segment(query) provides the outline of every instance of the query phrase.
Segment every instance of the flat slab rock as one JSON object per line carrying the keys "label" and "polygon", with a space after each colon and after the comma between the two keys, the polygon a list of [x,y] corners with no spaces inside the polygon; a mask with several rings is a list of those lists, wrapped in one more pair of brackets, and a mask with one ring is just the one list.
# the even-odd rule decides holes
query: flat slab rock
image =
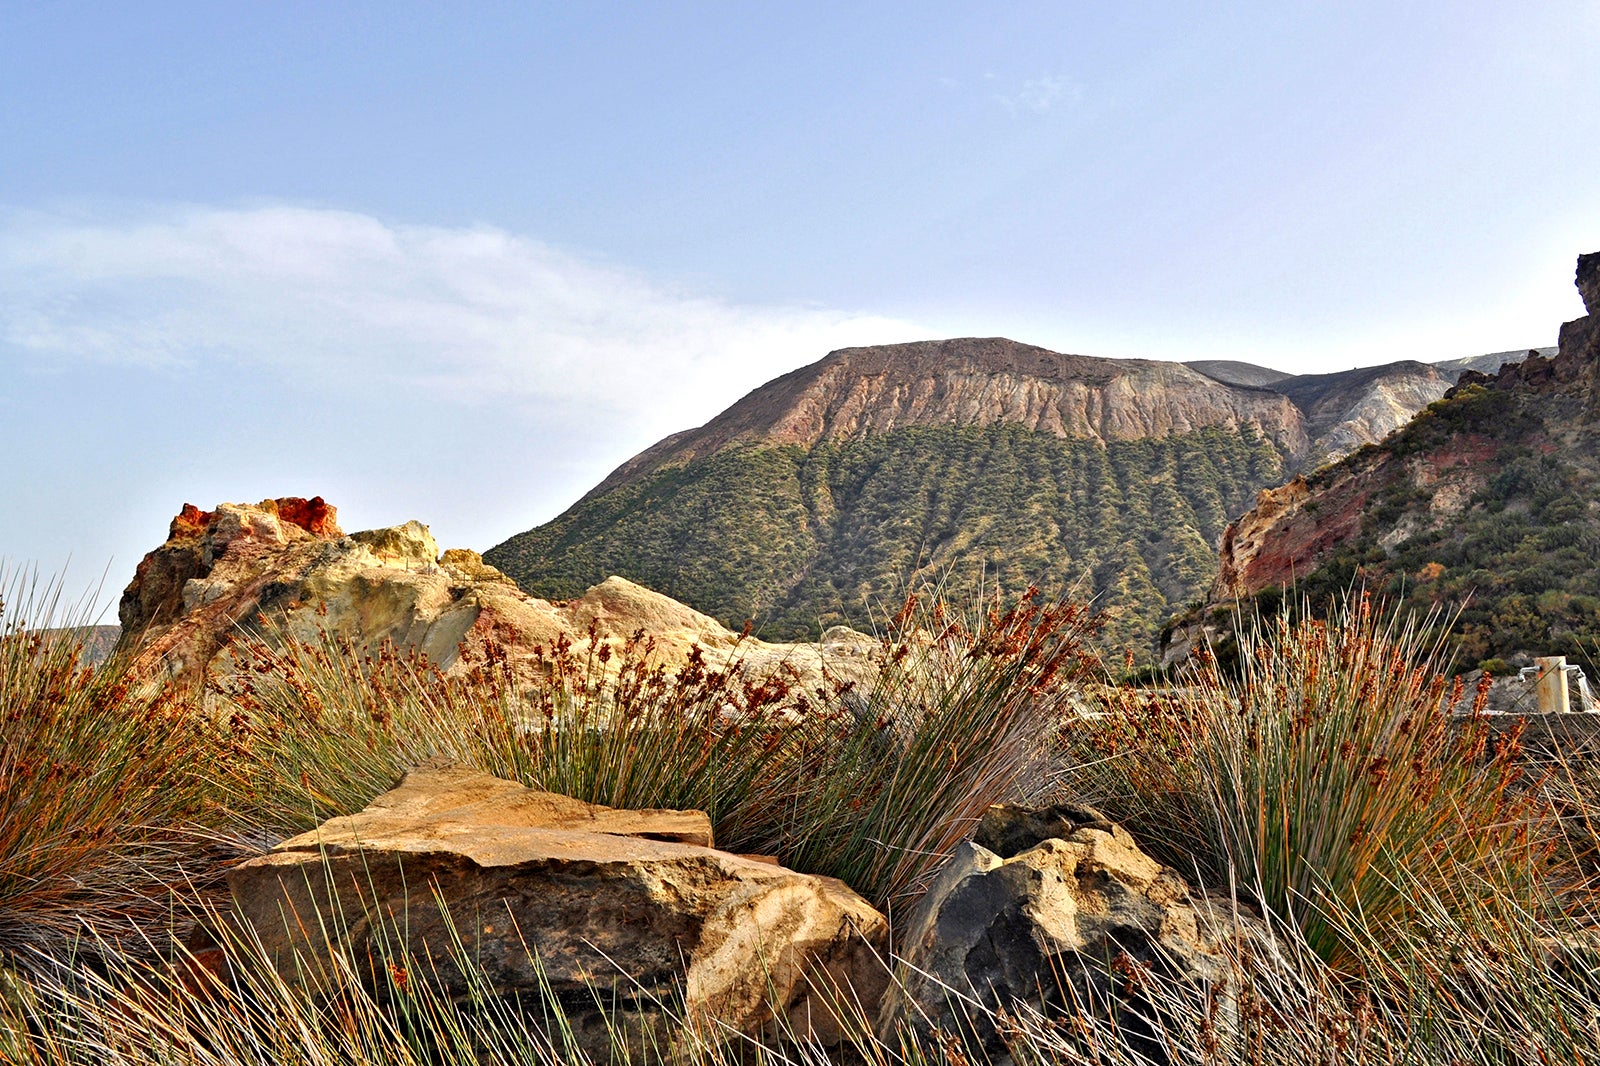
{"label": "flat slab rock", "polygon": [[699,811],[621,810],[592,805],[465,769],[430,767],[416,770],[358,814],[329,821],[234,869],[228,880],[239,911],[286,978],[317,980],[331,946],[359,959],[396,943],[423,972],[436,971],[452,994],[468,994],[468,981],[453,962],[452,945],[459,943],[500,993],[528,999],[546,988],[564,1007],[581,1043],[609,1054],[612,1036],[594,1002],[597,988],[610,998],[609,1018],[628,1027],[627,1039],[659,1040],[669,1031],[668,1010],[758,1036],[786,1031],[830,1042],[839,1039],[837,992],[874,1004],[886,983],[886,919],[842,882],[715,850],[708,816]]}

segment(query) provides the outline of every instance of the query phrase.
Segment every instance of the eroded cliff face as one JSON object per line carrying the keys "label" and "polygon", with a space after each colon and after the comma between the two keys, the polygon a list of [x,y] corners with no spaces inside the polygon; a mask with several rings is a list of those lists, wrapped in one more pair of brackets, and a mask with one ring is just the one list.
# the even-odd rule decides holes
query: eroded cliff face
{"label": "eroded cliff face", "polygon": [[763,439],[809,447],[819,442],[882,433],[910,425],[981,426],[1006,423],[1057,436],[1109,441],[1157,437],[1215,425],[1233,428],[1250,422],[1286,451],[1304,450],[1306,442],[1301,421],[1291,402],[1275,394],[1227,387],[1181,364],[1109,360],[1093,362],[1001,341],[958,341],[836,352],[815,382],[793,405],[773,411]]}
{"label": "eroded cliff face", "polygon": [[[1442,397],[1455,384],[1458,376],[1423,363],[1397,363],[1381,369],[1382,373],[1348,375],[1359,379],[1347,385],[1332,382],[1319,394],[1305,389],[1301,403],[1307,417],[1307,432],[1313,444],[1301,461],[1301,468],[1308,471],[1337,460],[1363,446],[1380,441],[1408,422],[1418,411]],[[1301,379],[1300,385],[1315,379],[1309,377]],[[1291,397],[1298,390],[1289,385]]]}
{"label": "eroded cliff face", "polygon": [[[1421,411],[1397,434],[1316,472],[1260,493],[1255,507],[1228,527],[1222,539],[1218,573],[1203,607],[1182,617],[1163,638],[1163,659],[1183,658],[1196,642],[1227,629],[1229,605],[1300,583],[1357,580],[1415,598],[1418,587],[1435,589],[1437,602],[1476,600],[1493,605],[1510,596],[1536,600],[1556,618],[1582,593],[1562,574],[1562,555],[1600,537],[1600,508],[1592,491],[1600,477],[1600,315],[1600,261],[1600,255],[1580,258],[1577,281],[1590,315],[1564,324],[1553,358],[1532,350],[1521,362],[1503,364],[1494,374],[1469,371],[1440,400]],[[1496,560],[1519,559],[1518,552],[1544,557],[1551,565],[1542,590],[1537,566],[1516,575]],[[1550,626],[1552,642],[1562,639],[1559,620]]]}
{"label": "eroded cliff face", "polygon": [[440,551],[427,527],[418,522],[346,535],[337,524],[335,509],[320,498],[266,500],[254,505],[225,503],[207,512],[187,504],[171,523],[168,540],[144,558],[120,602],[123,648],[133,652],[142,672],[193,681],[227,677],[237,668],[233,646],[242,633],[263,631],[310,641],[323,632],[367,651],[388,643],[403,653],[418,652],[450,674],[486,660],[491,648],[532,679],[540,668],[536,649],[548,649],[565,636],[583,656],[593,639],[619,644],[639,630],[654,640],[659,660],[671,668],[683,664],[696,646],[712,668],[725,667],[736,656],[759,671],[791,666],[805,679],[865,676],[873,642],[843,629],[821,644],[785,645],[745,639],[681,603],[618,577],[609,578],[573,601],[554,603],[523,594],[513,581],[468,549]]}
{"label": "eroded cliff face", "polygon": [[[1309,471],[1388,435],[1455,384],[1460,369],[1499,366],[1499,356],[1482,356],[1439,365],[1405,361],[1333,374],[1291,375],[1247,364],[1216,361],[1181,363],[1068,355],[1002,338],[957,338],[841,350],[758,388],[704,426],[674,434],[625,463],[584,498],[591,500],[663,466],[683,465],[737,444],[813,446],[823,442],[855,439],[911,426],[981,426],[1009,424],[1059,437],[1107,442],[1161,437],[1211,427],[1250,427],[1274,444],[1289,469]],[[1504,353],[1515,361],[1524,353]]]}
{"label": "eroded cliff face", "polygon": [[822,360],[760,387],[703,427],[671,436],[623,465],[585,498],[592,499],[662,466],[684,464],[735,444],[796,445],[807,449],[825,441],[847,440],[916,425],[985,426],[1008,423],[1059,437],[1111,441],[1158,437],[1213,426],[1236,428],[1249,424],[1286,456],[1303,456],[1311,448],[1304,415],[1289,398],[1266,389],[1233,386],[1180,363],[1107,359],[1063,354],[1001,338],[961,338],[837,350]]}

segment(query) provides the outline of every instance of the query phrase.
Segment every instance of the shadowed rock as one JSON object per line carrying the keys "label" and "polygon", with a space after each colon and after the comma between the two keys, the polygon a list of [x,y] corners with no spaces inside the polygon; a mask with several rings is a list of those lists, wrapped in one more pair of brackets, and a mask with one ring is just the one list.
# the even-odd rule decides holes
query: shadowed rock
{"label": "shadowed rock", "polygon": [[973,1050],[992,1055],[1005,1048],[993,1011],[1012,1011],[1019,1001],[1057,1019],[1086,1011],[1117,1020],[1126,1042],[1160,1062],[1158,1045],[1143,1017],[1155,1008],[1139,994],[1140,981],[1157,978],[1202,995],[1208,986],[1225,981],[1227,965],[1205,932],[1184,879],[1140,850],[1130,835],[1090,808],[1069,805],[1044,809],[993,807],[980,825],[978,838],[1001,848],[1000,853],[976,841],[959,846],[911,917],[895,978],[879,1021],[882,1032],[901,1022],[923,1033],[961,1034]]}
{"label": "shadowed rock", "polygon": [[1591,315],[1600,314],[1600,252],[1580,255],[1577,262],[1575,282],[1586,309],[1586,314]]}

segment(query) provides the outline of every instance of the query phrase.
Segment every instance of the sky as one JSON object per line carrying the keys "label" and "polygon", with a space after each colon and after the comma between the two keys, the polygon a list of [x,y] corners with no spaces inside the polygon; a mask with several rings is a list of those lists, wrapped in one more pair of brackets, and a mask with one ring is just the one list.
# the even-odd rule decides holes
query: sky
{"label": "sky", "polygon": [[110,605],[182,504],[324,495],[348,531],[421,519],[444,545],[483,549],[557,515],[626,458],[671,432],[699,425],[758,385],[840,347],[937,337],[999,335],[1083,355],[1169,359],[1240,359],[1299,373],[1544,346],[1582,309],[1571,283],[1576,254],[1600,249],[1600,4],[1439,2],[1218,4],[996,3],[58,3],[0,2],[0,568],[35,569]]}

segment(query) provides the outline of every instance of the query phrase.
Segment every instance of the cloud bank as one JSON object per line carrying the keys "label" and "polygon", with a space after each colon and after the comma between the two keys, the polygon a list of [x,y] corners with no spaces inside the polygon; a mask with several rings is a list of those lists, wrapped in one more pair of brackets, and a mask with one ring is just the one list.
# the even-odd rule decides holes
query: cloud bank
{"label": "cloud bank", "polygon": [[786,305],[751,306],[684,292],[502,230],[393,224],[354,212],[275,206],[250,209],[183,208],[110,221],[36,213],[0,213],[0,359],[46,367],[100,363],[167,373],[228,373],[230,367],[269,372],[302,384],[335,391],[422,390],[444,404],[518,404],[536,410],[585,410],[677,430],[709,416],[750,388],[839,347],[917,338],[922,332],[908,323],[845,311]]}

